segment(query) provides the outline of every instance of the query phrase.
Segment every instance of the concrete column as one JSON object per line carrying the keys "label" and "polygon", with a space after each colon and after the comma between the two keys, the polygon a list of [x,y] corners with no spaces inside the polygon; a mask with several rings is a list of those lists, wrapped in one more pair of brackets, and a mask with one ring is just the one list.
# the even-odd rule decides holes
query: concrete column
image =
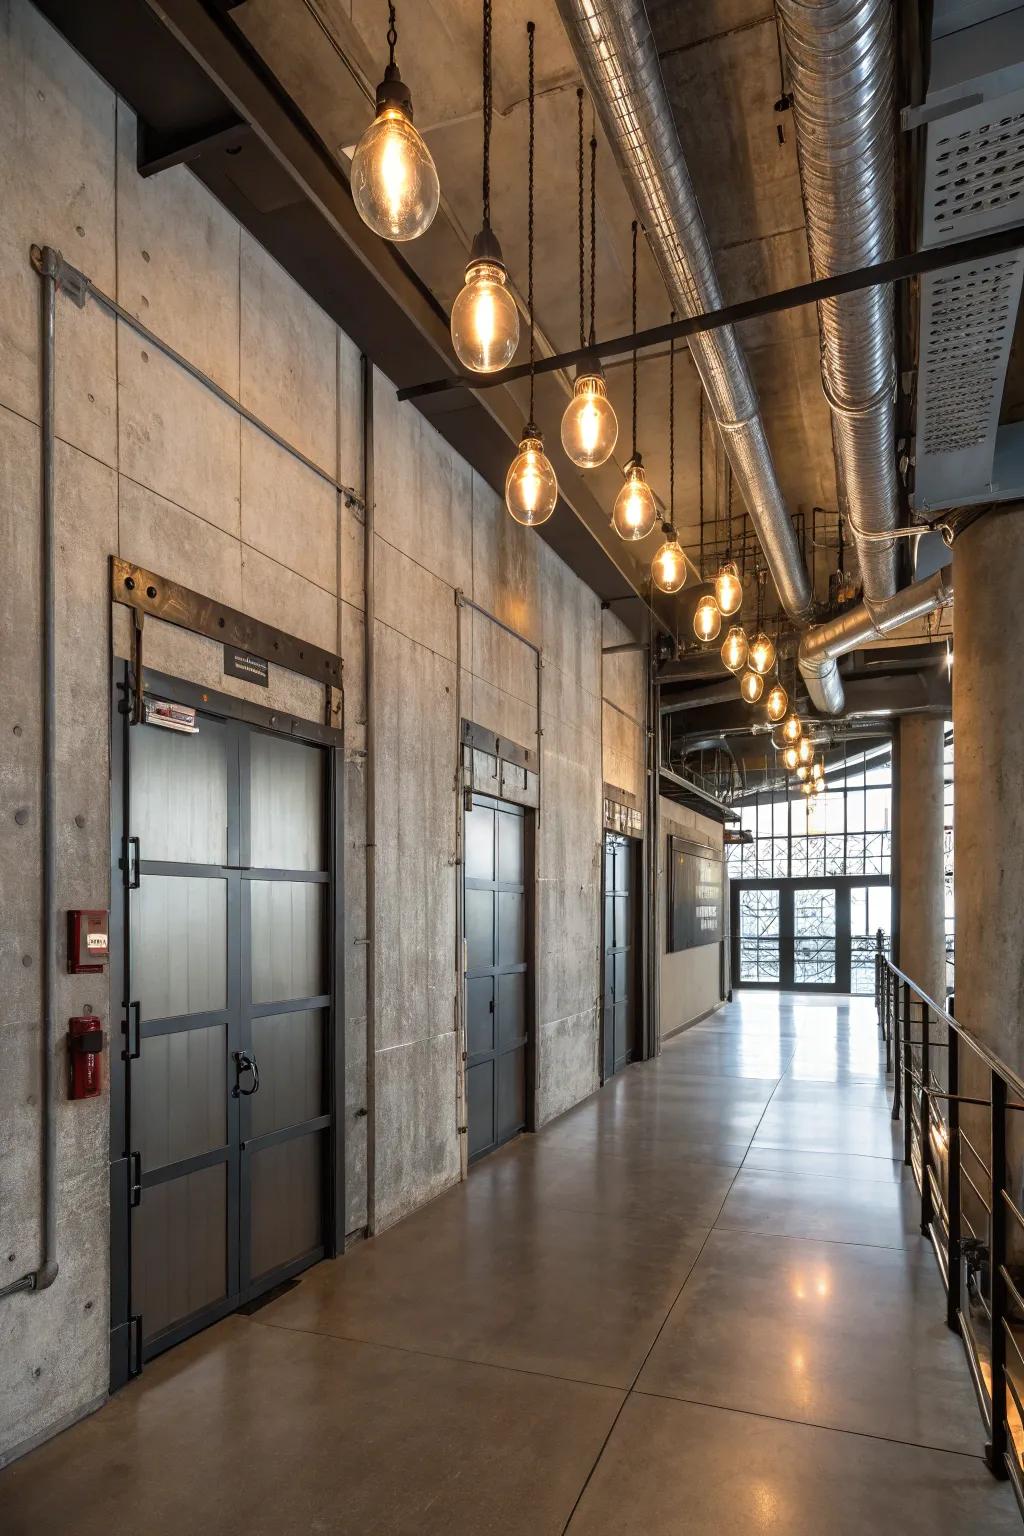
{"label": "concrete column", "polygon": [[946,988],[944,919],[943,794],[944,721],[940,718],[920,715],[906,717],[899,722],[899,907],[899,967],[939,1003],[944,1003]]}
{"label": "concrete column", "polygon": [[1021,660],[1018,624],[1024,587],[1024,508],[1018,505],[987,515],[963,533],[954,546],[954,653],[953,676],[954,757],[955,985],[957,1016],[1018,1073],[1024,1068],[1024,697],[1024,667]]}

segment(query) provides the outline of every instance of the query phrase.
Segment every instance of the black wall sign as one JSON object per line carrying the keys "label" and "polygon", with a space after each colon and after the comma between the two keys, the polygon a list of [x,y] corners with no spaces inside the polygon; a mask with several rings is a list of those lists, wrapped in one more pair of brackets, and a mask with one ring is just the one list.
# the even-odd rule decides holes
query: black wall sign
{"label": "black wall sign", "polygon": [[267,660],[234,646],[224,644],[224,673],[241,679],[258,686],[267,687],[269,679],[269,666]]}
{"label": "black wall sign", "polygon": [[722,864],[714,849],[670,835],[668,873],[668,951],[674,952],[719,941],[723,935]]}

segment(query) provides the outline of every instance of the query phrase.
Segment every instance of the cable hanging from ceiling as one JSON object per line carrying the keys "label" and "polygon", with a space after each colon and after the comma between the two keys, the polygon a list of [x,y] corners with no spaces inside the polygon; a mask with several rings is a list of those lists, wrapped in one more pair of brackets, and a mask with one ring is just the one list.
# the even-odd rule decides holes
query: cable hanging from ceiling
{"label": "cable hanging from ceiling", "polygon": [[505,499],[508,510],[514,520],[526,526],[537,526],[547,521],[554,512],[558,497],[558,484],[554,469],[544,452],[542,435],[535,420],[534,206],[535,136],[535,24],[529,20],[526,25],[528,52],[528,150],[527,199],[529,350],[529,413],[518,452],[509,469],[505,484]]}
{"label": "cable hanging from ceiling", "polygon": [[490,147],[493,112],[492,72],[492,0],[483,0],[482,93],[483,138],[482,147],[482,221],[480,230],[474,239],[465,273],[465,283],[451,311],[451,337],[456,354],[465,368],[476,373],[489,374],[508,366],[516,351],[519,339],[519,316],[516,301],[507,285],[508,275],[499,242],[491,227]]}
{"label": "cable hanging from ceiling", "polygon": [[[572,397],[566,407],[561,424],[561,441],[567,456],[580,468],[594,468],[606,462],[614,450],[618,436],[617,416],[608,397],[604,371],[595,353],[580,362],[577,368]],[[584,89],[577,87],[578,250],[579,300],[579,337],[581,350],[588,345],[586,318],[586,257],[584,203],[585,186],[584,165]],[[595,343],[596,249],[596,137],[592,135],[590,141],[590,198],[589,203],[590,281],[589,346]]]}
{"label": "cable hanging from ceiling", "polygon": [[[632,351],[632,445],[631,456],[625,468],[625,482],[614,503],[612,515],[612,526],[621,538],[629,542],[639,542],[653,531],[658,519],[657,505],[647,480],[638,446],[638,353],[635,345]],[[632,329],[634,336],[637,331],[638,243],[638,221],[634,219],[631,226],[632,236]]]}
{"label": "cable hanging from ceiling", "polygon": [[[670,337],[669,352],[669,497],[668,518],[661,525],[666,538],[653,558],[651,569],[652,579],[660,591],[671,595],[681,590],[686,580],[686,560],[674,526],[675,514],[675,339]],[[675,310],[670,319],[675,320]]]}
{"label": "cable hanging from ceiling", "polygon": [[418,238],[431,226],[439,205],[440,193],[438,176],[430,151],[413,124],[413,105],[409,87],[402,81],[395,57],[397,41],[396,7],[390,2],[388,35],[389,61],[382,80],[376,88],[375,117],[356,145],[351,162],[350,183],[353,201],[359,216],[375,234],[390,241],[405,242]]}

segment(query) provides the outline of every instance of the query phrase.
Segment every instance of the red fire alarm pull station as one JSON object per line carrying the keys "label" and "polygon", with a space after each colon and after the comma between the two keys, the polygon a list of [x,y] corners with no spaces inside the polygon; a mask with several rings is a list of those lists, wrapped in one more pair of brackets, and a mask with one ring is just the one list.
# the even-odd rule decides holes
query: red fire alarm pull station
{"label": "red fire alarm pull station", "polygon": [[108,916],[107,911],[75,909],[68,912],[67,960],[68,972],[74,974],[101,973],[109,954],[108,933]]}
{"label": "red fire alarm pull station", "polygon": [[69,1097],[73,1100],[92,1098],[101,1094],[100,1054],[103,1048],[104,1040],[100,1018],[94,1014],[70,1018],[68,1029],[68,1053],[70,1073],[69,1084]]}

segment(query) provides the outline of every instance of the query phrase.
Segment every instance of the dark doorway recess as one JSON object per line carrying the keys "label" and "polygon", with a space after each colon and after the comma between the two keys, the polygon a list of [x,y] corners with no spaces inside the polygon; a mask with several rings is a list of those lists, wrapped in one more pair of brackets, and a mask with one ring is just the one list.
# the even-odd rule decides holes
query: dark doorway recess
{"label": "dark doorway recess", "polygon": [[474,793],[465,813],[465,940],[466,1090],[469,1160],[477,1160],[529,1126],[531,1115],[531,1032],[532,988],[530,952],[532,867],[530,814],[521,807]]}
{"label": "dark doorway recess", "polygon": [[637,867],[639,843],[618,834],[606,833],[604,840],[603,898],[604,902],[604,971],[602,1029],[602,1077],[606,1080],[641,1055],[637,1027],[639,1008]]}
{"label": "dark doorway recess", "polygon": [[343,1200],[343,1160],[336,1108],[343,1084],[339,1018],[337,871],[340,848],[338,749],[264,727],[255,706],[240,706],[249,719],[232,718],[229,700],[146,674],[155,696],[196,703],[196,734],[128,721],[126,684],[115,687],[112,966],[113,1004],[122,999],[123,1051],[112,1051],[111,1106],[112,1386],[118,1386],[150,1358],[285,1281],[335,1249]]}
{"label": "dark doorway recess", "polygon": [[874,987],[874,958],[877,930],[889,933],[890,876],[850,876],[731,881],[732,987],[871,995]]}

